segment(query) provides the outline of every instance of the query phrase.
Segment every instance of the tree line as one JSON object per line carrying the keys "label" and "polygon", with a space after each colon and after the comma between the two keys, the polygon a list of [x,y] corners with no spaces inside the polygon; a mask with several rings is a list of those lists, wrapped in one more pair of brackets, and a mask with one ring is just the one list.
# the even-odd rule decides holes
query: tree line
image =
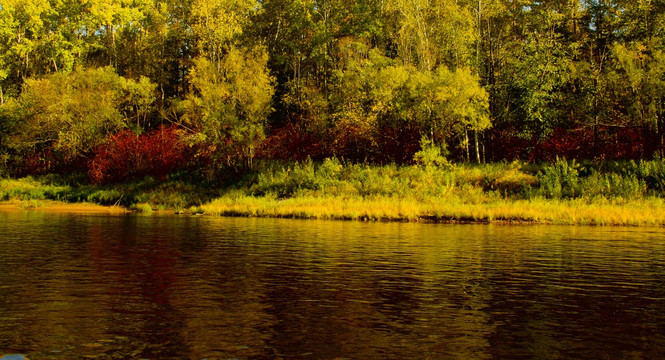
{"label": "tree line", "polygon": [[0,0],[0,163],[4,168],[25,171],[29,167],[53,169],[88,164],[124,136],[117,135],[130,130],[137,138],[169,127],[169,142],[193,154],[187,157],[213,172],[226,166],[250,166],[256,157],[291,159],[336,157],[356,161],[409,163],[426,148],[461,161],[487,162],[508,158],[540,160],[559,155],[592,158],[646,158],[665,155],[665,0],[98,0]]}

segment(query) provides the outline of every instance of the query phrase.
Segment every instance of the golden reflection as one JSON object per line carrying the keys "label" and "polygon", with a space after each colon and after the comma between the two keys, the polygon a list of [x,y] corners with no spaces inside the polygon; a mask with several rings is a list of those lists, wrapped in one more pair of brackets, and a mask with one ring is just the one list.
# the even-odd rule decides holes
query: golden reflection
{"label": "golden reflection", "polygon": [[[461,225],[438,225],[156,216],[96,216],[0,211],[0,252],[11,256],[0,257],[0,299],[0,351],[45,359],[87,358],[92,359],[137,358],[159,359],[400,358],[567,358],[583,347],[602,357],[614,353],[598,339],[623,340],[632,333],[653,333],[657,323],[644,322],[659,313],[665,293],[659,281],[665,252],[664,229],[584,228],[543,226]],[[637,336],[624,350],[646,358],[664,349]]]}

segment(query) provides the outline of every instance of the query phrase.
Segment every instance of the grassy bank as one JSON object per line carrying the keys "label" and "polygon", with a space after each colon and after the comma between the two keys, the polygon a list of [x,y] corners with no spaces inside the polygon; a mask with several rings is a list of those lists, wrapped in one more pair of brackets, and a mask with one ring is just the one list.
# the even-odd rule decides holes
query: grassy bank
{"label": "grassy bank", "polygon": [[13,202],[23,207],[42,207],[41,201],[46,200],[58,201],[64,203],[86,203],[110,206],[123,207],[127,209],[142,212],[149,212],[163,210],[183,210],[196,204],[200,205],[222,194],[223,190],[213,188],[202,182],[187,182],[177,179],[170,179],[166,181],[158,181],[153,178],[148,177],[142,180],[110,185],[94,185],[89,183],[84,175],[77,174],[69,176],[50,175],[37,177],[28,177],[17,179],[0,179],[0,201]]}
{"label": "grassy bank", "polygon": [[665,162],[582,163],[560,160],[555,163],[538,166],[522,163],[503,163],[482,165],[406,166],[387,165],[379,166],[344,164],[333,158],[320,163],[306,162],[301,164],[263,163],[258,171],[221,182],[183,180],[182,176],[173,176],[165,181],[157,181],[151,178],[120,184],[101,186],[89,185],[83,177],[46,176],[37,178],[7,179],[0,180],[0,200],[86,202],[107,205],[117,205],[143,212],[169,209],[202,214],[233,216],[260,216],[329,219],[420,221],[491,222],[497,221],[564,224],[625,225],[665,225]]}
{"label": "grassy bank", "polygon": [[361,220],[456,222],[501,222],[561,224],[602,225],[665,225],[665,202],[661,199],[647,199],[636,201],[596,201],[590,203],[584,200],[548,200],[544,199],[514,200],[495,199],[478,203],[468,203],[463,201],[430,199],[426,201],[393,197],[382,197],[366,199],[358,199],[335,197],[319,197],[305,196],[281,200],[273,198],[241,197],[225,197],[217,199],[200,207],[201,213],[229,216],[245,216]]}
{"label": "grassy bank", "polygon": [[6,211],[17,210],[36,209],[43,211],[62,213],[95,214],[118,214],[127,213],[128,209],[117,206],[107,206],[90,203],[67,203],[59,201],[49,200],[10,200],[0,202],[0,209]]}

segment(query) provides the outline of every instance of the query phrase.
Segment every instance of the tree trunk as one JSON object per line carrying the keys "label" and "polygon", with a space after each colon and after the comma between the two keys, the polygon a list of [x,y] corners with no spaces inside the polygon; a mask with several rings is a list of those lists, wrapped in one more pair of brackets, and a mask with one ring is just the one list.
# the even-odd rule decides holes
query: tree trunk
{"label": "tree trunk", "polygon": [[595,156],[596,154],[596,157],[599,153],[599,131],[598,129],[599,125],[598,120],[598,116],[596,116],[596,121],[594,125],[594,131],[593,150]]}
{"label": "tree trunk", "polygon": [[480,51],[482,39],[482,15],[483,9],[482,4],[482,0],[478,0],[477,17],[477,31],[478,29],[476,44],[476,60],[477,74],[482,77],[482,64],[480,56]]}
{"label": "tree trunk", "polygon": [[485,143],[486,145],[485,131],[484,133],[483,131],[481,140],[482,158],[482,163],[487,163],[486,156],[486,150]]}
{"label": "tree trunk", "polygon": [[659,116],[658,120],[657,121],[657,148],[658,148],[657,152],[659,156],[661,159],[665,158],[665,145],[664,141],[665,141],[664,135],[665,131],[665,121],[663,118],[663,116]]}
{"label": "tree trunk", "polygon": [[114,26],[111,24],[106,25],[110,28],[111,34],[112,45],[109,63],[110,66],[116,67],[116,47],[115,30]]}
{"label": "tree trunk", "polygon": [[466,161],[469,162],[470,162],[470,157],[469,142],[468,129],[465,129],[464,136],[465,134],[465,139],[466,157]]}
{"label": "tree trunk", "polygon": [[479,143],[478,130],[474,130],[475,145],[476,159],[478,164],[482,163],[481,162],[480,152]]}
{"label": "tree trunk", "polygon": [[2,86],[0,84],[0,105],[3,105],[4,103],[4,98]]}

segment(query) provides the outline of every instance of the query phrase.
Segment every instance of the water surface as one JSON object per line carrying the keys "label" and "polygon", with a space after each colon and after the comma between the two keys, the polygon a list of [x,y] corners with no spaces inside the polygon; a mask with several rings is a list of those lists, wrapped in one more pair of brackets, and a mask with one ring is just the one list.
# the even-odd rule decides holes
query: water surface
{"label": "water surface", "polygon": [[33,211],[0,211],[0,354],[22,354],[31,359],[570,359],[653,359],[665,356],[665,229],[533,226],[404,224],[202,217],[82,215]]}

